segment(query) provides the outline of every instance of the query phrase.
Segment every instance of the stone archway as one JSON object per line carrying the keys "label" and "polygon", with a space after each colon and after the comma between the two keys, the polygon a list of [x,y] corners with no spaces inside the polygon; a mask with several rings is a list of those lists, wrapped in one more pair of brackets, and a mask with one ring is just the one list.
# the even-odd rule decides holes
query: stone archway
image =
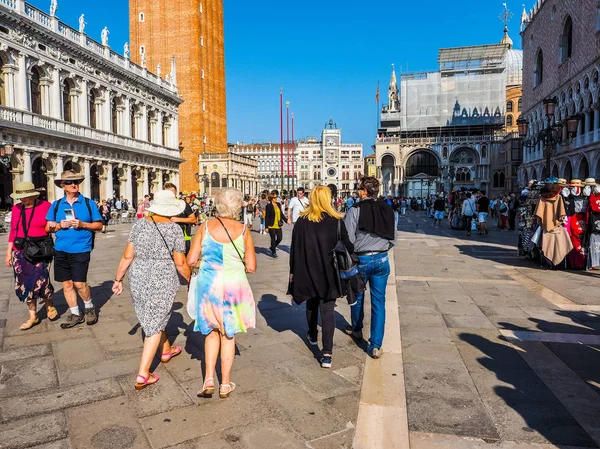
{"label": "stone archway", "polygon": [[[9,161],[8,166],[0,162],[0,209],[8,209],[10,203],[12,205],[12,200],[9,195],[13,193],[12,172],[11,174],[12,165]],[[11,202],[9,203],[7,202],[7,198]]]}
{"label": "stone archway", "polygon": [[394,184],[394,176],[395,161],[393,155],[387,154],[382,157],[381,161],[382,191],[381,193],[386,195],[389,194],[395,195],[395,189]]}
{"label": "stone archway", "polygon": [[590,173],[590,170],[588,161],[585,155],[584,155],[581,160],[579,165],[578,176],[579,179],[583,180],[589,177]]}
{"label": "stone archway", "polygon": [[91,199],[97,200],[101,200],[100,187],[100,183],[101,167],[97,164],[93,164],[90,168],[90,193]]}
{"label": "stone archway", "polygon": [[564,178],[568,181],[569,181],[573,178],[573,174],[572,165],[570,161],[571,160],[567,160],[563,173],[563,178]]}
{"label": "stone archway", "polygon": [[47,198],[48,183],[48,178],[46,174],[47,168],[42,157],[40,156],[35,159],[32,164],[32,181],[36,189],[45,189],[41,196],[44,196],[44,198]]}
{"label": "stone archway", "polygon": [[406,181],[404,191],[404,195],[411,197],[424,197],[437,192],[436,182],[439,178],[439,161],[435,154],[430,151],[422,149],[411,152],[406,161]]}
{"label": "stone archway", "polygon": [[117,199],[120,199],[121,195],[121,178],[119,170],[119,168],[115,167],[112,172],[112,178],[113,178],[112,182],[113,188],[113,197]]}

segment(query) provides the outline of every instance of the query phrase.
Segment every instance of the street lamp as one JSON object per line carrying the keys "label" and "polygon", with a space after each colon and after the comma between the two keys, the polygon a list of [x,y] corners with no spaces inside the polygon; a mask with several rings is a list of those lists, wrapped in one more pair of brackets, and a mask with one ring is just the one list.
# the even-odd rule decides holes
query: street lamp
{"label": "street lamp", "polygon": [[199,173],[195,173],[195,177],[198,184],[201,180],[204,184],[204,195],[207,196],[208,189],[208,185],[209,177],[207,173],[207,167],[205,164],[203,167],[203,173],[201,176]]}
{"label": "street lamp", "polygon": [[[523,146],[529,148],[533,148],[542,142],[545,155],[545,166],[542,177],[548,179],[551,175],[551,171],[550,167],[552,154],[555,147],[559,144],[569,145],[574,139],[582,116],[578,114],[568,117],[565,122],[559,122],[552,124],[554,118],[557,101],[554,97],[543,101],[544,112],[547,120],[547,126],[543,129],[535,136],[527,137],[529,133],[529,125],[528,120],[522,117],[517,120],[519,137],[523,138]],[[566,126],[567,137],[563,139],[563,131]]]}
{"label": "street lamp", "polygon": [[0,163],[8,168],[10,164],[10,158],[14,151],[14,146],[10,144],[0,144]]}

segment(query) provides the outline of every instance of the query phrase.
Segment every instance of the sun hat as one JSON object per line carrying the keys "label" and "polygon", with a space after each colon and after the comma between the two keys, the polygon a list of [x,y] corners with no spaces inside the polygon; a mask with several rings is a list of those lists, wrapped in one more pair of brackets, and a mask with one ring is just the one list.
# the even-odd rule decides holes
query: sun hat
{"label": "sun hat", "polygon": [[584,182],[584,185],[589,186],[594,186],[596,185],[596,181],[595,179],[590,177],[591,178],[586,178]]}
{"label": "sun hat", "polygon": [[558,180],[558,184],[562,186],[566,186],[567,184],[567,180],[564,178],[559,178]]}
{"label": "sun hat", "polygon": [[150,202],[150,206],[147,210],[158,215],[169,217],[175,216],[181,214],[184,210],[187,204],[182,200],[177,199],[172,191],[168,190],[162,190],[154,193],[154,199]]}
{"label": "sun hat", "polygon": [[67,181],[81,181],[85,179],[85,175],[76,173],[74,171],[70,170],[65,170],[67,171],[63,171],[59,178],[55,179],[54,183],[58,187],[62,187],[60,183]]}
{"label": "sun hat", "polygon": [[581,180],[579,179],[572,179],[570,183],[569,184],[570,187],[583,187],[583,184]]}
{"label": "sun hat", "polygon": [[9,196],[16,200],[29,197],[38,197],[40,194],[40,192],[36,190],[34,184],[30,182],[20,182],[16,184],[14,192]]}

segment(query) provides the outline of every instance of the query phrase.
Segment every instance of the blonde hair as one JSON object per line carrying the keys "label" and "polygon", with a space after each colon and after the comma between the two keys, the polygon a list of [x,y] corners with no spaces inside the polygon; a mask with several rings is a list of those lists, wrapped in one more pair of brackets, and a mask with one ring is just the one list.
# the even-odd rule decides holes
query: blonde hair
{"label": "blonde hair", "polygon": [[336,219],[341,219],[343,215],[335,210],[332,205],[332,199],[331,190],[326,186],[317,186],[311,191],[309,204],[305,210],[299,214],[302,217],[306,217],[309,221],[316,222],[322,222],[323,214],[327,214]]}
{"label": "blonde hair", "polygon": [[241,213],[243,198],[242,192],[233,188],[223,188],[218,191],[215,196],[215,204],[217,216],[230,219],[237,220]]}

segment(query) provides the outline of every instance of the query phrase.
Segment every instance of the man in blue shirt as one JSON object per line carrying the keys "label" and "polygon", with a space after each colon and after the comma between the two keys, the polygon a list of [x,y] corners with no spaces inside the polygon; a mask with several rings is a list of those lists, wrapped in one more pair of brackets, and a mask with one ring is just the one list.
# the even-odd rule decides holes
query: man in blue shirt
{"label": "man in blue shirt", "polygon": [[[56,234],[55,243],[54,273],[56,281],[62,283],[64,295],[70,309],[60,328],[67,329],[85,322],[90,325],[97,323],[97,314],[91,299],[90,289],[87,283],[87,275],[90,259],[90,254],[93,248],[94,232],[101,230],[102,226],[102,218],[99,211],[94,202],[83,196],[79,191],[79,185],[85,177],[69,170],[62,173],[59,179],[55,179],[55,184],[66,192],[64,197],[55,201],[48,212],[46,230]],[[84,302],[85,318],[81,313],[77,301],[77,292]]]}

